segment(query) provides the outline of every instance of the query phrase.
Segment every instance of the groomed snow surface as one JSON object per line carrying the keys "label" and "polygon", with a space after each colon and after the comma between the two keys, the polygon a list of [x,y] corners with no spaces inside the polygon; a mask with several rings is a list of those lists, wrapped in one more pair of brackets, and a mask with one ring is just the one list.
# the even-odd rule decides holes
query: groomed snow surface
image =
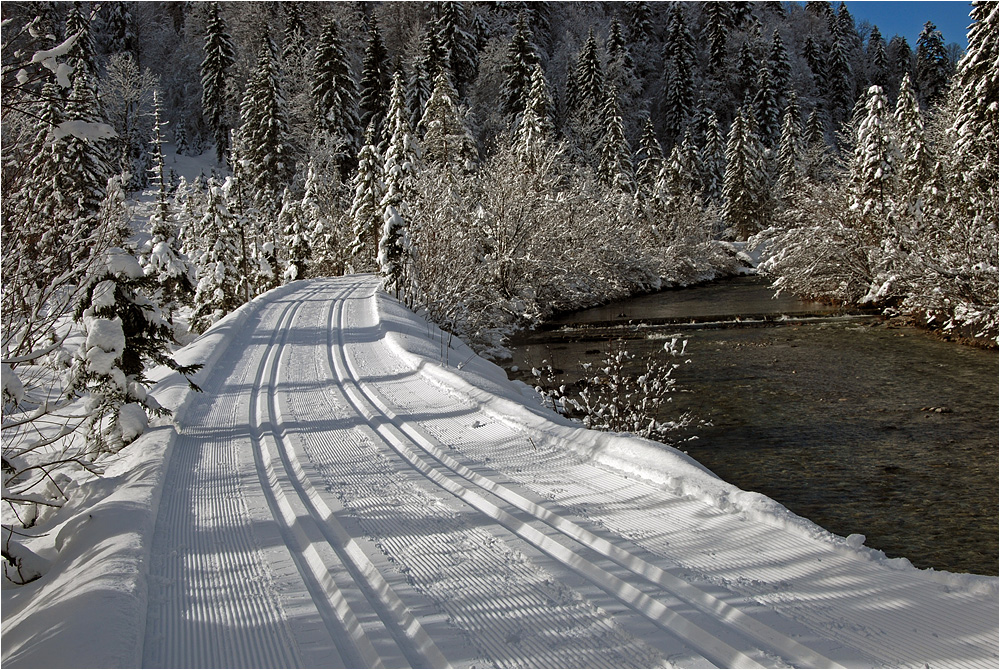
{"label": "groomed snow surface", "polygon": [[205,393],[192,393],[178,376],[164,374],[153,395],[174,413],[120,453],[104,478],[81,485],[48,529],[56,547],[49,572],[33,584],[3,591],[3,666],[8,667],[658,667],[998,667],[998,579],[919,570],[862,546],[862,537],[837,538],[764,497],[731,487],[676,450],[632,437],[587,431],[541,408],[526,388],[381,292],[372,276],[294,282],[244,305],[179,354],[180,363],[206,363],[196,379]]}

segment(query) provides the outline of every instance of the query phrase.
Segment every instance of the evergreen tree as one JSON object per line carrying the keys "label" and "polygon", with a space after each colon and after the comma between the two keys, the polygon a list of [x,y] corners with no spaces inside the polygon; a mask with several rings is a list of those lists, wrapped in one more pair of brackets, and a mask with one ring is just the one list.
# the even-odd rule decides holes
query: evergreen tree
{"label": "evergreen tree", "polygon": [[553,105],[542,66],[536,62],[533,70],[530,88],[518,128],[515,140],[523,157],[533,157],[538,153],[543,151],[548,144],[554,137],[554,129],[551,117]]}
{"label": "evergreen tree", "polygon": [[838,124],[847,119],[854,102],[852,71],[848,50],[847,36],[843,24],[837,22],[830,57],[828,64],[829,68],[827,86],[829,91],[830,115],[834,122]]}
{"label": "evergreen tree", "polygon": [[929,20],[925,25],[917,40],[916,61],[916,82],[920,97],[925,105],[933,105],[942,100],[945,95],[950,75],[950,66],[942,35]]}
{"label": "evergreen tree", "polygon": [[350,146],[356,146],[355,138],[360,128],[360,121],[357,111],[358,87],[340,37],[340,25],[335,19],[329,19],[324,25],[317,45],[313,63],[314,77],[311,93],[315,113],[317,129],[348,141]]}
{"label": "evergreen tree", "polygon": [[538,62],[538,58],[531,41],[531,36],[525,22],[525,13],[521,12],[517,24],[507,50],[507,57],[503,66],[504,79],[501,97],[504,112],[516,120],[519,115],[523,113],[524,106],[531,83],[532,74],[535,66]]}
{"label": "evergreen tree", "polygon": [[378,252],[379,272],[382,278],[382,286],[385,291],[394,294],[397,299],[401,299],[409,305],[413,305],[414,286],[411,285],[413,262],[412,250],[405,220],[392,205],[387,205],[384,212],[384,223],[379,241]]}
{"label": "evergreen tree", "polygon": [[232,214],[228,206],[226,192],[232,185],[231,179],[221,186],[211,177],[208,184],[206,209],[202,218],[198,223],[201,251],[196,261],[198,283],[194,298],[194,312],[192,316],[192,328],[198,332],[202,332],[250,298],[247,286],[249,272],[247,246],[238,218]]}
{"label": "evergreen tree", "polygon": [[310,276],[312,252],[309,239],[310,235],[309,221],[302,207],[302,201],[292,198],[287,187],[283,193],[281,209],[277,218],[278,227],[282,235],[282,245],[286,253],[285,269],[281,276],[286,283]]}
{"label": "evergreen tree", "polygon": [[357,270],[372,269],[375,259],[384,210],[381,205],[385,193],[382,171],[383,162],[378,149],[375,124],[373,121],[368,127],[364,144],[359,155],[359,163],[354,182],[354,194],[349,216],[352,225],[354,236],[350,251],[359,263]]}
{"label": "evergreen tree", "polygon": [[873,26],[869,37],[867,49],[869,68],[869,78],[872,83],[881,86],[884,90],[889,82],[889,65],[886,50],[886,44],[877,26]]}
{"label": "evergreen tree", "polygon": [[170,208],[170,203],[164,169],[163,143],[164,139],[162,130],[165,124],[161,120],[161,109],[158,91],[154,91],[154,133],[152,141],[153,151],[152,181],[157,190],[155,209],[150,219],[151,233],[151,249],[144,269],[145,274],[154,278],[158,287],[157,303],[165,314],[168,323],[172,323],[173,313],[182,302],[190,298],[194,291],[191,264],[178,251],[178,238]]}
{"label": "evergreen tree", "polygon": [[746,238],[763,228],[764,217],[763,204],[765,199],[764,194],[767,185],[763,162],[762,147],[751,126],[752,113],[745,104],[731,125],[727,145],[726,158],[727,162],[723,190],[723,222],[740,238]]}
{"label": "evergreen tree", "polygon": [[216,143],[216,157],[220,165],[225,163],[229,147],[229,127],[227,121],[227,102],[229,98],[227,91],[228,72],[235,63],[235,50],[225,24],[219,12],[218,2],[212,2],[207,5],[208,15],[205,28],[205,58],[201,64],[202,88],[203,86],[202,105],[204,117]]}
{"label": "evergreen tree", "polygon": [[633,43],[647,42],[653,34],[653,26],[651,18],[651,10],[648,2],[638,1],[634,2],[630,1],[625,3],[625,8],[628,19],[628,31],[629,41]]}
{"label": "evergreen tree", "polygon": [[116,452],[141,434],[148,424],[148,413],[159,415],[169,414],[146,392],[150,381],[145,375],[146,365],[164,365],[185,375],[191,375],[202,366],[181,366],[168,355],[172,339],[169,327],[148,295],[155,286],[155,279],[145,276],[137,260],[122,249],[110,249],[101,269],[91,278],[73,316],[82,323],[86,337],[79,349],[70,370],[68,394],[87,393],[87,441],[91,452]]}
{"label": "evergreen tree", "polygon": [[667,72],[664,103],[665,122],[669,141],[679,137],[683,127],[687,122],[693,111],[695,97],[694,88],[694,74],[695,58],[694,41],[679,5],[671,5],[667,37],[664,48],[664,61]]}
{"label": "evergreen tree", "polygon": [[406,215],[408,204],[412,201],[414,185],[420,154],[414,131],[409,121],[405,100],[402,76],[398,71],[394,76],[393,86],[388,113],[388,126],[389,138],[383,170],[385,189],[385,195],[381,202],[382,209],[391,206],[402,215]]}
{"label": "evergreen tree", "polygon": [[368,40],[363,60],[359,102],[361,127],[368,128],[375,122],[375,142],[381,143],[384,132],[384,125],[390,90],[388,66],[389,56],[382,40],[376,18],[372,16],[369,28]]}
{"label": "evergreen tree", "polygon": [[817,91],[823,91],[823,83],[826,79],[825,72],[826,68],[824,56],[820,46],[811,34],[806,36],[803,48],[803,56],[812,74],[812,78]]}
{"label": "evergreen tree", "polygon": [[619,60],[624,68],[631,69],[633,65],[632,59],[619,22],[615,16],[610,25],[606,49],[608,55],[609,61]]}
{"label": "evergreen tree", "polygon": [[651,120],[648,116],[645,120],[637,154],[636,182],[640,191],[648,195],[652,192],[664,160],[662,147],[656,136],[655,130]]}
{"label": "evergreen tree", "polygon": [[72,68],[76,77],[82,76],[97,77],[96,50],[91,25],[92,16],[86,13],[81,2],[76,1],[72,3],[66,16],[65,31],[65,37],[78,36],[68,50],[66,63]]}
{"label": "evergreen tree", "polygon": [[241,126],[240,130],[242,169],[254,194],[253,199],[265,214],[275,215],[280,207],[280,192],[292,177],[294,166],[287,140],[288,130],[285,112],[285,102],[280,88],[277,64],[277,51],[275,43],[266,35],[259,50],[256,68],[247,84],[241,108]]}
{"label": "evergreen tree", "polygon": [[802,126],[797,102],[793,98],[787,107],[784,114],[778,152],[778,168],[777,187],[779,196],[787,199],[796,190],[803,178],[802,173]]}
{"label": "evergreen tree", "polygon": [[599,119],[606,104],[605,77],[593,29],[591,29],[586,42],[578,57],[575,82],[576,86],[576,97],[575,101],[578,107],[578,113],[584,118],[592,118]]}
{"label": "evergreen tree", "polygon": [[104,16],[103,45],[104,53],[109,54],[128,53],[134,57],[138,55],[138,38],[135,19],[132,13],[134,2],[112,2],[103,7],[101,12]]}
{"label": "evergreen tree", "polygon": [[730,3],[722,2],[713,2],[704,4],[704,9],[706,25],[705,29],[709,44],[709,73],[717,78],[725,71],[727,51],[732,20],[732,14]]}
{"label": "evergreen tree", "polygon": [[924,124],[916,93],[907,73],[903,79],[897,100],[894,118],[896,132],[898,136],[899,160],[898,170],[903,200],[902,211],[907,211],[919,221],[922,215],[920,211],[920,187],[930,181],[934,165],[934,161],[926,141]]}
{"label": "evergreen tree", "polygon": [[428,163],[461,171],[468,171],[473,168],[478,158],[478,154],[475,143],[463,120],[456,102],[457,94],[446,71],[442,71],[435,81],[435,88],[427,104],[419,126],[422,137],[423,157]]}
{"label": "evergreen tree", "polygon": [[887,108],[887,99],[879,86],[871,86],[865,101],[865,116],[858,125],[855,134],[855,148],[850,167],[850,208],[857,216],[862,240],[867,247],[877,249],[887,233],[890,220],[893,215],[893,197],[896,186],[898,163],[898,150],[893,133]]}
{"label": "evergreen tree", "polygon": [[704,145],[702,149],[700,162],[702,167],[701,179],[703,186],[704,199],[707,203],[716,204],[722,202],[726,165],[726,142],[722,134],[715,112],[710,112],[707,119]]}
{"label": "evergreen tree", "polygon": [[779,32],[775,30],[772,37],[772,43],[769,58],[769,65],[772,83],[776,98],[780,105],[789,89],[791,82],[791,66],[787,52]]}
{"label": "evergreen tree", "polygon": [[280,4],[284,18],[283,41],[281,55],[282,62],[301,60],[305,53],[308,34],[308,26],[304,20],[302,3],[295,1],[285,1]]}
{"label": "evergreen tree", "polygon": [[407,103],[410,115],[410,122],[412,127],[417,127],[423,115],[427,102],[430,98],[433,91],[433,83],[443,68],[443,61],[437,41],[436,33],[432,31],[426,31],[421,42],[421,54],[414,64],[408,81],[407,92]]}
{"label": "evergreen tree", "polygon": [[449,0],[438,4],[439,15],[435,25],[437,41],[445,55],[445,63],[451,75],[452,81],[459,95],[464,95],[467,86],[475,79],[478,69],[478,55],[475,37],[464,28],[467,22],[466,4]]}
{"label": "evergreen tree", "polygon": [[613,87],[607,96],[606,108],[603,116],[607,123],[606,132],[602,140],[600,150],[600,161],[598,173],[603,182],[613,189],[626,193],[633,192],[633,181],[631,151],[624,132],[624,126],[618,102],[617,92]]}
{"label": "evergreen tree", "polygon": [[780,112],[775,89],[771,76],[771,69],[766,64],[762,64],[758,73],[757,91],[754,101],[754,112],[759,130],[761,140],[767,148],[775,147],[781,131]]}

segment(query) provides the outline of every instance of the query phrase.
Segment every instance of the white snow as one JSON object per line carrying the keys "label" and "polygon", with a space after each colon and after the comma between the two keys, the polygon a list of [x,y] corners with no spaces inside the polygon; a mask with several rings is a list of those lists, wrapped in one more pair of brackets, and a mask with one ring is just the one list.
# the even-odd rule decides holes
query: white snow
{"label": "white snow", "polygon": [[[271,666],[541,666],[995,667],[998,659],[997,578],[919,570],[865,547],[862,534],[838,538],[760,494],[738,490],[675,449],[626,435],[590,432],[540,406],[535,393],[381,292],[374,276],[288,283],[223,318],[177,356],[180,363],[205,363],[195,380],[206,392],[194,393],[179,376],[159,368],[153,395],[175,414],[105,461],[105,477],[77,481],[66,508],[40,519],[36,531],[48,534],[28,544],[47,573],[32,584],[3,590],[3,667]],[[94,344],[112,351],[117,334],[109,322],[93,332]],[[143,421],[128,409],[118,423],[130,435]]]}
{"label": "white snow", "polygon": [[121,320],[117,316],[113,319],[97,318],[90,317],[85,321],[87,336],[83,348],[88,370],[94,374],[109,375],[125,350],[125,336]]}
{"label": "white snow", "polygon": [[113,127],[105,123],[89,122],[78,120],[68,120],[57,125],[54,130],[54,139],[59,140],[69,136],[73,136],[82,139],[92,141],[109,139],[117,137],[117,134]]}

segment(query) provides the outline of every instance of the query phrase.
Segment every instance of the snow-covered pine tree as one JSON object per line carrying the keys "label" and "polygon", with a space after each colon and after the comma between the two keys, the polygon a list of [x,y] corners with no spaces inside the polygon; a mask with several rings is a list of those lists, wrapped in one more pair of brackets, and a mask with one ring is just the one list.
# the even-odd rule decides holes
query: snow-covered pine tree
{"label": "snow-covered pine tree", "polygon": [[546,152],[550,142],[554,140],[554,128],[551,117],[553,105],[542,65],[536,62],[533,69],[530,88],[527,92],[528,97],[518,126],[515,140],[518,152],[531,167],[535,166],[540,155]]}
{"label": "snow-covered pine tree", "polygon": [[433,30],[426,30],[422,38],[420,53],[412,65],[407,84],[407,104],[410,116],[411,127],[417,128],[427,103],[433,91],[433,83],[444,66],[436,34]]}
{"label": "snow-covered pine tree", "polygon": [[812,75],[812,79],[815,88],[818,93],[822,93],[824,83],[826,80],[826,63],[823,51],[812,34],[807,34],[802,49],[802,55],[806,62]]}
{"label": "snow-covered pine tree", "polygon": [[791,65],[786,48],[778,30],[775,29],[772,36],[772,42],[769,57],[769,65],[771,72],[771,79],[779,106],[783,103],[791,82]]}
{"label": "snow-covered pine tree", "polygon": [[351,146],[356,147],[356,137],[361,127],[357,109],[358,87],[340,37],[340,23],[331,17],[324,25],[317,44],[313,64],[314,76],[311,92],[314,108],[317,129],[349,142]]}
{"label": "snow-covered pine tree", "polygon": [[249,277],[246,244],[238,219],[230,212],[226,195],[229,184],[220,185],[213,177],[208,180],[208,199],[205,212],[199,224],[202,252],[196,261],[198,283],[194,299],[194,312],[192,318],[192,329],[201,332],[249,299],[248,281]]}
{"label": "snow-covered pine tree", "polygon": [[869,70],[868,77],[872,84],[879,85],[885,90],[889,83],[889,64],[886,49],[886,44],[877,26],[873,26],[868,39],[867,50],[868,62]]}
{"label": "snow-covered pine tree", "polygon": [[950,77],[950,65],[942,35],[933,22],[927,21],[917,39],[916,60],[916,83],[922,102],[928,106],[937,104],[944,98]]}
{"label": "snow-covered pine tree", "polygon": [[664,60],[666,71],[664,106],[665,125],[669,144],[681,136],[684,127],[693,112],[695,99],[694,78],[695,57],[694,40],[679,4],[673,4],[670,9],[667,38],[664,47]]}
{"label": "snow-covered pine tree", "polygon": [[862,241],[869,249],[877,251],[888,235],[892,234],[892,220],[896,215],[893,205],[893,199],[896,189],[899,155],[887,99],[879,86],[871,86],[865,100],[865,114],[855,130],[855,147],[849,170],[849,207],[857,218],[857,225]]}
{"label": "snow-covered pine tree", "polygon": [[359,97],[360,127],[367,129],[375,122],[375,145],[380,145],[383,140],[384,126],[390,91],[389,57],[380,34],[377,18],[373,15],[370,20],[367,44],[363,58]]}
{"label": "snow-covered pine tree", "polygon": [[379,236],[384,209],[380,206],[385,193],[382,171],[383,161],[379,153],[376,125],[373,121],[368,127],[364,144],[360,152],[358,169],[354,181],[354,193],[349,216],[352,225],[354,236],[350,251],[355,260],[355,271],[373,270],[376,259]]}
{"label": "snow-covered pine tree", "polygon": [[420,158],[420,149],[409,121],[401,72],[395,72],[393,80],[393,85],[388,113],[387,126],[389,137],[386,152],[383,173],[385,192],[381,205],[384,211],[386,207],[391,206],[402,216],[406,216],[413,194],[413,185]]}
{"label": "snow-covered pine tree", "polygon": [[84,7],[84,3],[75,0],[70,7],[66,17],[64,38],[68,38],[74,35],[78,35],[77,39],[71,45],[66,55],[67,59],[66,63],[73,68],[74,76],[88,75],[95,78],[97,73],[95,39],[92,29],[92,20],[99,7],[88,13]]}
{"label": "snow-covered pine tree", "polygon": [[282,206],[277,218],[277,224],[282,236],[282,247],[285,253],[284,270],[281,277],[285,283],[309,277],[312,252],[309,241],[310,233],[308,220],[302,206],[302,201],[291,196],[290,191],[286,187],[282,199]]}
{"label": "snow-covered pine tree", "polygon": [[168,413],[146,392],[149,381],[145,374],[146,365],[165,365],[185,375],[193,374],[200,366],[180,366],[168,353],[172,339],[170,329],[150,297],[148,292],[155,289],[155,279],[146,276],[135,258],[123,250],[114,248],[109,250],[99,271],[91,278],[73,317],[84,326],[85,337],[70,368],[67,389],[70,394],[88,394],[86,410],[89,416],[86,423],[88,445],[93,452],[115,452],[143,433],[147,426],[149,414],[162,415]]}
{"label": "snow-covered pine tree", "polygon": [[779,199],[790,200],[803,179],[802,168],[802,126],[797,100],[793,96],[786,107],[783,118],[782,129],[778,150],[777,163],[778,173],[776,185]]}
{"label": "snow-covered pine tree", "polygon": [[578,57],[574,74],[572,95],[570,100],[571,106],[569,111],[577,126],[577,139],[585,153],[591,150],[605,133],[604,116],[607,100],[604,71],[598,51],[597,41],[592,28]]}
{"label": "snow-covered pine tree", "polygon": [[220,14],[218,2],[210,2],[207,6],[208,14],[205,27],[204,59],[201,64],[203,115],[216,143],[216,157],[219,164],[224,165],[228,156],[230,127],[228,122],[229,98],[227,87],[229,79],[229,71],[236,63],[236,52],[224,21]]}
{"label": "snow-covered pine tree", "polygon": [[504,82],[501,91],[501,101],[504,112],[510,116],[515,125],[524,110],[524,106],[531,83],[532,73],[538,58],[531,40],[531,34],[526,24],[526,14],[521,12],[510,42],[507,49],[507,55],[503,65]]}
{"label": "snow-covered pine tree", "polygon": [[434,24],[437,40],[445,56],[445,63],[451,75],[452,81],[460,97],[464,96],[467,87],[475,79],[478,69],[478,55],[475,36],[466,30],[468,23],[467,9],[474,6],[470,4],[448,0],[437,4],[439,15]]}
{"label": "snow-covered pine tree", "polygon": [[750,118],[752,111],[745,104],[734,120],[729,132],[726,155],[726,168],[723,190],[723,221],[736,237],[745,239],[762,228],[764,218],[762,208],[766,178],[763,163],[763,154],[760,142],[751,128]]}
{"label": "snow-covered pine tree", "polygon": [[600,144],[600,159],[598,174],[602,181],[614,190],[624,193],[632,193],[634,189],[634,179],[632,163],[632,152],[625,134],[621,111],[619,106],[617,90],[613,87],[608,93],[603,117],[606,123],[606,130]]}
{"label": "snow-covered pine tree", "polygon": [[894,117],[894,123],[899,151],[898,173],[900,186],[898,211],[908,213],[918,225],[922,218],[922,188],[930,181],[935,162],[925,137],[924,123],[916,92],[912,85],[909,74],[904,74],[897,100]]}
{"label": "snow-covered pine tree", "polygon": [[720,2],[714,2],[704,4],[705,22],[705,32],[709,42],[709,73],[716,78],[720,77],[724,71],[726,64],[727,49],[729,45],[729,36],[732,19],[730,3]]}
{"label": "snow-covered pine tree", "polygon": [[293,159],[287,141],[288,130],[285,111],[285,102],[280,89],[276,45],[266,34],[258,52],[257,65],[247,84],[241,107],[241,173],[246,176],[253,195],[253,200],[264,216],[274,216],[280,208],[282,190],[288,183],[294,171]]}
{"label": "snow-covered pine tree", "polygon": [[617,17],[613,17],[609,28],[609,32],[606,46],[609,62],[616,60],[620,62],[622,68],[626,70],[631,70],[634,66],[630,52]]}
{"label": "snow-covered pine tree", "polygon": [[754,100],[754,113],[757,123],[761,140],[766,148],[771,149],[776,145],[781,133],[781,115],[774,83],[772,79],[772,68],[767,64],[762,64],[758,70],[757,90]]}
{"label": "snow-covered pine tree", "polygon": [[703,199],[708,204],[718,204],[722,202],[726,165],[726,142],[721,131],[716,113],[712,110],[707,118],[704,144],[701,151],[701,161],[702,170],[701,179],[703,187]]}
{"label": "snow-covered pine tree", "polygon": [[827,92],[830,118],[838,125],[847,119],[854,104],[853,75],[848,50],[848,38],[841,24],[837,21],[833,42],[827,63],[827,77],[823,85]]}
{"label": "snow-covered pine tree", "polygon": [[189,261],[178,251],[178,236],[170,209],[170,200],[164,170],[163,145],[164,141],[163,128],[166,124],[161,120],[159,91],[154,91],[154,126],[152,144],[152,181],[157,190],[155,207],[150,218],[151,236],[151,245],[144,268],[145,274],[156,279],[158,290],[155,298],[168,323],[172,323],[173,314],[180,304],[190,300],[194,293],[193,269]]}
{"label": "snow-covered pine tree", "polygon": [[127,53],[136,58],[138,54],[138,42],[137,27],[134,15],[133,14],[133,2],[112,2],[102,7],[100,12],[103,16],[104,21],[103,29],[100,34],[103,52],[109,55],[123,53]]}
{"label": "snow-covered pine tree", "polygon": [[656,135],[652,120],[647,116],[644,123],[636,158],[636,181],[640,194],[651,195],[664,160],[663,149]]}
{"label": "snow-covered pine tree", "polygon": [[383,290],[403,301],[409,306],[413,306],[413,299],[415,295],[415,287],[412,283],[413,259],[406,222],[393,205],[387,205],[384,212],[384,223],[378,246],[378,261]]}
{"label": "snow-covered pine tree", "polygon": [[427,104],[419,126],[422,137],[423,158],[428,163],[459,171],[470,171],[478,161],[478,152],[474,140],[464,122],[457,104],[457,94],[450,80],[448,73],[445,69],[437,76],[433,93]]}

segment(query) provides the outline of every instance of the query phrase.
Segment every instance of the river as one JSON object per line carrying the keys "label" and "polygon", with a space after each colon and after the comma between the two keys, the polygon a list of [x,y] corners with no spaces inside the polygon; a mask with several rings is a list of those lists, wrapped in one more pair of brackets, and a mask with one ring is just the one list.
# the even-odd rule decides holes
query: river
{"label": "river", "polygon": [[611,339],[626,336],[629,352],[643,354],[663,347],[663,339],[676,334],[687,340],[686,363],[675,372],[679,387],[661,420],[691,411],[700,422],[678,433],[674,443],[721,477],[743,489],[761,492],[838,535],[865,534],[868,546],[882,550],[890,557],[904,556],[919,567],[998,575],[998,353],[939,340],[921,330],[893,325],[870,315],[842,313],[828,306],[784,297],[775,300],[766,282],[760,277],[740,277],[691,288],[664,291],[561,317],[546,330],[528,334],[514,345],[508,374],[534,384],[527,371],[547,360],[570,384],[583,377],[581,362],[600,363]]}

